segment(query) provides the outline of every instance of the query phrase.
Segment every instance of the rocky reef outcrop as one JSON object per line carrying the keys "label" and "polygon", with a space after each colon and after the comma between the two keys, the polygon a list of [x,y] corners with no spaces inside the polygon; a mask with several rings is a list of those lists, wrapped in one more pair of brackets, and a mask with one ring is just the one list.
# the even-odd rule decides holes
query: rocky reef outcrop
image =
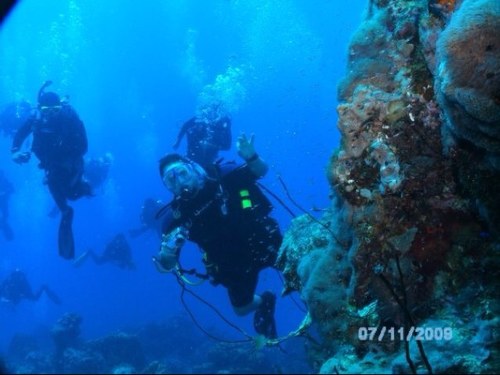
{"label": "rocky reef outcrop", "polygon": [[[462,372],[490,371],[498,366],[494,361],[498,339],[493,332],[500,309],[492,280],[498,279],[500,198],[496,192],[500,176],[497,161],[500,45],[499,40],[500,3],[488,0],[440,1],[375,0],[370,2],[366,18],[352,38],[349,50],[347,74],[338,87],[338,127],[342,136],[340,147],[331,158],[327,176],[331,184],[333,201],[330,211],[317,221],[303,217],[295,219],[280,249],[279,264],[286,277],[285,291],[299,290],[322,339],[321,344],[311,346],[311,359],[322,372],[410,372],[431,370]],[[445,345],[443,336],[430,340],[405,340],[389,334],[370,338],[364,334],[372,327],[378,332],[408,332],[413,327],[422,327],[431,333],[452,332],[453,337]]]}

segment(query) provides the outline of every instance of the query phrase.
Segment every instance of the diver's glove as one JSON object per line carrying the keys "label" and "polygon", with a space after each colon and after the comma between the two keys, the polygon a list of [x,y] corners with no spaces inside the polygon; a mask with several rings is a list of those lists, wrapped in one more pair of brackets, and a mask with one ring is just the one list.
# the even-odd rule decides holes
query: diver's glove
{"label": "diver's glove", "polygon": [[160,252],[159,251],[158,257],[154,257],[153,260],[161,272],[170,272],[176,267],[179,254],[180,250],[186,241],[188,237],[188,231],[183,227],[178,227],[172,231],[168,234],[163,234],[162,237]]}
{"label": "diver's glove", "polygon": [[13,152],[11,156],[13,161],[19,164],[27,163],[30,159],[31,155],[31,153],[27,151],[23,152],[19,151],[15,151],[17,152]]}
{"label": "diver's glove", "polygon": [[237,140],[237,151],[240,157],[244,159],[247,163],[255,160],[259,157],[255,150],[254,145],[254,134],[251,135],[250,139],[247,138],[245,134],[241,134]]}

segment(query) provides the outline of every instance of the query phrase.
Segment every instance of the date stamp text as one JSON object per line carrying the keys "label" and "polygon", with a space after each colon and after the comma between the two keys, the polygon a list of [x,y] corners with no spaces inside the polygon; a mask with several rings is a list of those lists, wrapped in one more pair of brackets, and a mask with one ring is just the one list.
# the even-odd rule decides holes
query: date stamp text
{"label": "date stamp text", "polygon": [[417,327],[411,326],[406,328],[404,327],[391,327],[381,326],[379,327],[358,327],[358,339],[361,341],[381,341],[385,340],[394,341],[408,341],[412,340],[421,341],[439,341],[443,340],[448,341],[453,339],[453,331],[451,327]]}

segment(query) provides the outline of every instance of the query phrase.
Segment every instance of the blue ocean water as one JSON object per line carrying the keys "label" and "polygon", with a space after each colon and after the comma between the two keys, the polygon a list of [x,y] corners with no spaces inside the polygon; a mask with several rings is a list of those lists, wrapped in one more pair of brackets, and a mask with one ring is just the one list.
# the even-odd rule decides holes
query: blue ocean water
{"label": "blue ocean water", "polygon": [[[296,202],[316,215],[312,208],[326,208],[330,203],[325,171],[329,157],[339,141],[336,125],[336,85],[345,72],[348,40],[361,21],[367,2],[363,0],[344,2],[329,0],[244,0],[178,0],[146,2],[144,6],[120,1],[21,0],[0,28],[0,105],[17,100],[27,100],[34,104],[39,87],[47,79],[53,80],[52,90],[67,96],[85,124],[89,141],[89,157],[111,152],[115,158],[107,182],[95,197],[74,202],[75,213],[74,230],[78,255],[90,248],[100,252],[114,235],[139,226],[140,207],[145,198],[171,199],[158,177],[157,162],[163,154],[170,152],[180,126],[193,115],[198,104],[215,96],[225,102],[233,121],[234,142],[238,133],[255,134],[256,149],[272,168],[262,182],[295,210],[279,181],[280,176]],[[62,298],[63,304],[57,307],[44,296],[37,302],[24,301],[15,308],[0,306],[0,354],[5,352],[14,333],[46,332],[66,312],[75,312],[82,316],[82,338],[92,339],[129,327],[135,327],[185,314],[179,299],[180,289],[173,276],[157,273],[150,259],[158,250],[159,240],[153,232],[129,240],[137,267],[135,271],[122,270],[111,265],[97,266],[90,262],[77,269],[57,255],[57,219],[47,216],[54,205],[34,160],[21,167],[10,160],[10,138],[0,136],[0,166],[16,189],[10,201],[10,222],[16,238],[9,242],[0,236],[0,280],[16,267],[24,270],[34,288],[46,283]],[[238,317],[233,313],[224,289],[207,283],[193,289],[221,311],[223,315],[249,333],[253,334],[251,317]],[[276,316],[279,334],[283,335],[296,328],[305,314],[288,297],[278,299]],[[189,304],[202,325],[229,339],[241,338],[238,333],[192,298]],[[279,293],[283,286],[276,272],[269,270],[262,274],[257,292],[271,289]],[[188,244],[182,255],[183,265],[201,268],[200,251]],[[292,218],[275,200],[275,215],[285,232]],[[234,148],[220,155],[229,160],[239,159]]]}

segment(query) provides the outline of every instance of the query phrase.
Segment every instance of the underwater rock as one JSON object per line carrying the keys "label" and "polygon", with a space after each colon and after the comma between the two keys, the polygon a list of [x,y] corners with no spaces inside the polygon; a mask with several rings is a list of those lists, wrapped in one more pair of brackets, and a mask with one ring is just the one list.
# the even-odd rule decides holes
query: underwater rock
{"label": "underwater rock", "polygon": [[122,332],[116,332],[116,333],[94,340],[87,342],[86,346],[93,351],[98,353],[102,356],[108,368],[116,368],[121,366],[123,368],[132,366],[136,369],[141,369],[146,365],[146,361],[142,346],[138,338],[134,335],[127,334]]}
{"label": "underwater rock", "polygon": [[98,353],[89,350],[72,348],[68,348],[64,350],[58,366],[58,372],[62,373],[85,374],[98,374],[103,373],[103,369],[107,368],[104,358]]}
{"label": "underwater rock", "polygon": [[15,373],[24,374],[30,374],[53,373],[57,373],[57,371],[54,371],[53,362],[53,358],[49,353],[38,351],[29,352],[21,362],[16,363],[16,367],[11,361],[12,369],[15,369]]}
{"label": "underwater rock", "polygon": [[302,289],[304,280],[301,280],[298,274],[299,263],[307,256],[315,256],[310,253],[325,251],[330,244],[328,232],[319,223],[313,223],[309,217],[304,215],[296,218],[292,222],[290,227],[286,232],[278,255],[277,266],[282,269],[285,277],[285,284],[282,294],[285,295],[292,291],[298,291]]}
{"label": "underwater rock", "polygon": [[455,137],[466,140],[479,148],[495,154],[500,153],[500,45],[498,37],[500,33],[500,3],[495,0],[464,0],[461,5],[454,13],[448,26],[444,29],[437,42],[436,52],[438,63],[438,69],[436,77],[436,87],[440,104],[445,112],[447,120],[446,124]]}
{"label": "underwater rock", "polygon": [[20,333],[16,333],[12,338],[9,344],[8,349],[8,355],[9,359],[18,362],[23,361],[29,353],[35,351],[39,350],[40,346],[38,339],[33,335],[24,334]]}
{"label": "underwater rock", "polygon": [[[500,2],[483,0],[446,1],[404,0],[372,0],[366,19],[352,38],[349,50],[347,74],[338,87],[338,127],[342,136],[341,145],[332,157],[327,171],[336,207],[319,221],[329,222],[329,241],[321,246],[313,245],[323,229],[315,222],[304,217],[295,219],[286,235],[277,261],[285,276],[285,291],[299,289],[322,340],[320,345],[311,345],[310,356],[318,371],[348,373],[413,372],[411,357],[419,372],[434,368],[442,372],[491,371],[496,363],[487,354],[492,343],[476,339],[477,346],[466,357],[450,358],[454,351],[466,351],[461,342],[450,341],[446,349],[436,346],[423,350],[415,345],[409,348],[410,359],[404,355],[406,342],[384,338],[377,343],[357,338],[361,327],[400,327],[430,323],[442,319],[461,324],[452,326],[460,336],[476,326],[475,317],[483,304],[489,306],[490,313],[482,316],[484,326],[493,327],[493,321],[500,313],[499,303],[493,303],[499,266],[494,257],[500,246],[500,197],[495,189],[500,184],[498,151],[499,121],[498,14]],[[492,271],[496,276],[485,277]]]}
{"label": "underwater rock", "polygon": [[489,231],[496,237],[500,237],[500,200],[495,188],[500,182],[500,90],[500,45],[498,41],[500,30],[500,2],[493,0],[464,0],[453,15],[437,41],[436,52],[438,67],[435,79],[435,88],[438,101],[443,110],[446,125],[443,129],[443,142],[447,153],[455,158],[455,171],[463,195],[470,198],[476,211],[488,223]]}
{"label": "underwater rock", "polygon": [[75,313],[67,313],[62,316],[52,328],[51,331],[51,335],[56,347],[56,351],[62,351],[68,347],[75,346],[78,342],[79,337],[81,332],[80,325],[82,321],[82,317]]}

